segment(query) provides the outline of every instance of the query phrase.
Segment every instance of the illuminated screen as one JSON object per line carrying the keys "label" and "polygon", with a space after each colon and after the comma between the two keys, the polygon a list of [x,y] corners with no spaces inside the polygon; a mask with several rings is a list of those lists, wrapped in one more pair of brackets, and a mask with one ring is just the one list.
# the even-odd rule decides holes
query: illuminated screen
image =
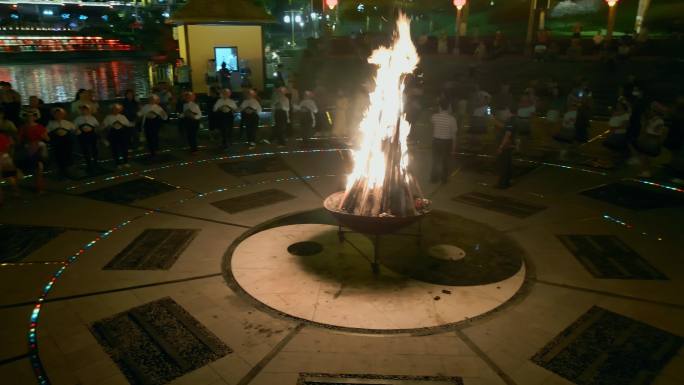
{"label": "illuminated screen", "polygon": [[226,63],[228,69],[232,72],[238,71],[238,56],[237,47],[215,47],[216,71],[220,70],[222,63]]}

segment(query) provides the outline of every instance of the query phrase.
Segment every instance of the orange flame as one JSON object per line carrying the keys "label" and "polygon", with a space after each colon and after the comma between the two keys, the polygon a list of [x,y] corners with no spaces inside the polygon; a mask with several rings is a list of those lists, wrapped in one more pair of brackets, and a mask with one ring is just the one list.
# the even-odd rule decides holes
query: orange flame
{"label": "orange flame", "polygon": [[[374,79],[375,89],[369,93],[370,104],[360,124],[358,131],[359,148],[353,151],[354,168],[347,178],[347,192],[358,181],[365,181],[366,189],[371,190],[382,187],[385,176],[386,161],[383,149],[383,142],[399,140],[401,151],[401,159],[400,164],[405,178],[411,178],[406,171],[408,166],[408,151],[406,139],[410,131],[410,124],[406,121],[403,109],[404,77],[414,71],[419,61],[418,55],[410,35],[410,20],[401,12],[398,17],[394,41],[391,47],[382,46],[375,50],[369,58],[368,62],[377,66],[376,74]],[[397,131],[397,122],[400,126]]]}

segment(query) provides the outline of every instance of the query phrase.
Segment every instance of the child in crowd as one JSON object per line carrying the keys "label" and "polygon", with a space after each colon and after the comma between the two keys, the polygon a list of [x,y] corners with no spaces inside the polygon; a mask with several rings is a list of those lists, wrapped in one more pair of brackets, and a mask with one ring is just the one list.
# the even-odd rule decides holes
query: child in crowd
{"label": "child in crowd", "polygon": [[154,158],[159,148],[159,132],[163,121],[167,120],[168,116],[165,110],[159,105],[160,101],[159,97],[155,94],[149,95],[148,103],[143,106],[138,113],[138,116],[142,118],[142,122],[141,125],[144,131],[150,157]]}
{"label": "child in crowd", "polygon": [[651,159],[659,156],[662,149],[662,145],[666,132],[665,124],[663,118],[665,110],[663,106],[657,102],[653,102],[650,107],[647,116],[643,132],[634,146],[640,154],[640,162],[642,167],[642,171],[639,175],[640,177],[651,178],[651,171],[650,167]]}
{"label": "child in crowd", "polygon": [[[14,143],[14,141],[12,137],[6,133],[0,131],[0,167],[1,179],[6,179],[12,187],[15,196],[19,196],[19,191],[17,185],[17,171],[13,161],[12,155]],[[3,203],[3,195],[2,186],[0,186],[0,207]]]}
{"label": "child in crowd", "polygon": [[234,122],[234,113],[240,111],[235,101],[231,97],[232,93],[230,89],[224,89],[221,93],[221,97],[217,100],[212,109],[216,114],[216,119],[218,128],[221,132],[222,144],[224,148],[232,144],[232,130]]}
{"label": "child in crowd", "polygon": [[102,126],[106,133],[111,149],[113,159],[117,169],[124,167],[129,168],[128,157],[128,151],[132,129],[135,124],[130,122],[128,118],[123,113],[123,105],[116,103],[111,108],[111,113],[103,119]]}
{"label": "child in crowd", "polygon": [[262,111],[262,107],[257,99],[257,92],[253,89],[248,92],[247,97],[240,105],[241,118],[244,122],[250,149],[254,149],[256,145],[256,134],[259,123],[259,115]]}
{"label": "child in crowd", "polygon": [[195,94],[191,92],[187,92],[185,95],[185,102],[182,108],[181,124],[185,130],[190,148],[191,153],[194,154],[198,151],[197,136],[200,124],[200,120],[202,115],[199,105],[195,102],[196,98]]}
{"label": "child in crowd", "polygon": [[96,170],[98,156],[97,141],[97,135],[96,130],[99,126],[99,121],[92,115],[91,107],[89,103],[79,105],[80,115],[75,118],[73,123],[76,127],[75,132],[84,158],[86,162],[87,172],[92,173]]}
{"label": "child in crowd", "polygon": [[36,183],[36,188],[38,193],[42,193],[44,189],[43,173],[45,164],[48,158],[47,142],[51,141],[47,128],[37,121],[40,115],[39,111],[35,109],[30,109],[25,111],[24,116],[24,123],[19,132],[19,141],[24,148],[26,153],[26,158],[21,168],[26,172],[33,173]]}
{"label": "child in crowd", "polygon": [[68,169],[72,162],[72,141],[76,128],[74,124],[66,119],[66,111],[60,107],[54,109],[52,114],[53,118],[48,124],[46,128],[50,138],[50,142],[57,165],[60,177],[68,177]]}

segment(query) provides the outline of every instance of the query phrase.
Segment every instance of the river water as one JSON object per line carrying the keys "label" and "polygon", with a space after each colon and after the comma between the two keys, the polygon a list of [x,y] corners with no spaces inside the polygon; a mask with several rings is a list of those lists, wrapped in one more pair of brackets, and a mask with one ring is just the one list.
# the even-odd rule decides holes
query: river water
{"label": "river water", "polygon": [[148,95],[150,89],[148,63],[144,61],[124,60],[114,60],[112,61],[93,61],[33,64],[24,63],[18,64],[0,64],[0,80],[9,81],[20,94],[25,104],[31,95],[37,95],[46,103],[68,102],[73,100],[78,88],[93,89],[98,100],[105,100],[123,96],[124,91],[129,88],[134,89],[138,96]]}

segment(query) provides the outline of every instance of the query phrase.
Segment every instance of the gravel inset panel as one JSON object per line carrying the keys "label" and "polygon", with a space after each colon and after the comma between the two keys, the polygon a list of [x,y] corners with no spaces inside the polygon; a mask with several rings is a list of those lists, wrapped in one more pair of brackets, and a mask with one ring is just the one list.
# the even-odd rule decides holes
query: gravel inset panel
{"label": "gravel inset panel", "polygon": [[153,180],[146,178],[139,178],[114,185],[87,192],[80,195],[93,199],[114,203],[125,204],[129,204],[135,201],[148,198],[170,191],[175,190],[175,187]]}
{"label": "gravel inset panel", "polygon": [[15,262],[19,262],[50,241],[66,231],[65,229],[55,227],[37,226],[31,226],[0,224],[0,262],[8,263]]}
{"label": "gravel inset panel", "polygon": [[342,374],[320,373],[300,373],[297,385],[345,385],[352,384],[375,385],[463,385],[463,381],[461,377],[445,376],[419,376],[397,375],[361,374]]}
{"label": "gravel inset panel", "polygon": [[643,210],[684,206],[684,194],[674,192],[670,192],[660,188],[651,187],[635,182],[621,181],[604,185],[588,190],[582,192],[581,194],[605,202],[622,207],[634,210]]}
{"label": "gravel inset panel", "polygon": [[144,156],[136,158],[133,161],[138,164],[146,166],[152,166],[156,164],[175,162],[181,161],[181,158],[171,153],[161,153],[152,158],[148,156]]}
{"label": "gravel inset panel", "polygon": [[115,256],[103,269],[106,270],[166,270],[170,268],[199,232],[197,229],[146,229],[122,251]]}
{"label": "gravel inset panel", "polygon": [[90,327],[92,333],[118,366],[132,385],[162,385],[189,372],[204,366],[232,352],[232,350],[174,301],[167,297],[134,308],[127,311],[93,323]]}
{"label": "gravel inset panel", "polygon": [[618,384],[649,385],[672,357],[676,355],[682,344],[682,337],[676,335],[599,307],[593,307],[551,341],[530,359],[535,363],[557,374],[578,385],[614,385]]}
{"label": "gravel inset panel", "polygon": [[596,278],[619,279],[667,280],[666,276],[651,265],[637,253],[617,237],[612,235],[583,235],[572,234],[568,235],[558,235],[559,239],[575,256],[580,263]]}
{"label": "gravel inset panel", "polygon": [[260,207],[262,207],[289,200],[296,198],[295,196],[278,189],[268,189],[223,200],[210,203],[214,206],[230,214],[236,213]]}
{"label": "gravel inset panel", "polygon": [[289,169],[287,165],[283,160],[283,159],[277,156],[270,156],[249,160],[241,160],[228,162],[219,164],[220,169],[233,176],[240,177],[263,173],[287,171]]}
{"label": "gravel inset panel", "polygon": [[453,200],[493,211],[520,218],[526,218],[546,209],[546,206],[537,205],[512,198],[504,196],[494,195],[478,192],[469,192],[453,198]]}

